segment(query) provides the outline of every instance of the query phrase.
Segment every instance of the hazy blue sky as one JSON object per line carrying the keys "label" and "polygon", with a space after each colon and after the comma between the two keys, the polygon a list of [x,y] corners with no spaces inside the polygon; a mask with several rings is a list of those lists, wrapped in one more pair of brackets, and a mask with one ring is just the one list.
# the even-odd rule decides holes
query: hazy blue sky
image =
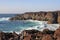
{"label": "hazy blue sky", "polygon": [[60,0],[0,0],[0,13],[19,13],[23,12],[36,11],[48,11],[51,10],[49,11],[54,10],[52,11],[56,10],[60,10]]}

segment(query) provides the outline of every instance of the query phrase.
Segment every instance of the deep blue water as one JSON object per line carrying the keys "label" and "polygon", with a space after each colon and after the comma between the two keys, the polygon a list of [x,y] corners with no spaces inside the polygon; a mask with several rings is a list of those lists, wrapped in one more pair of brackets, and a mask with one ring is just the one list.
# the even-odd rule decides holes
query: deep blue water
{"label": "deep blue water", "polygon": [[13,17],[17,14],[0,14],[0,18],[5,17]]}

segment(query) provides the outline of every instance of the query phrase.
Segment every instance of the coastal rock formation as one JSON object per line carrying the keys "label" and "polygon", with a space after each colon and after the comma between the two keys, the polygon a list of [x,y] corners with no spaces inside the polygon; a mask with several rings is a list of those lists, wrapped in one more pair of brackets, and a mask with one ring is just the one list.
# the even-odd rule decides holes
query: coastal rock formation
{"label": "coastal rock formation", "polygon": [[55,31],[54,36],[54,38],[59,39],[60,37],[60,28],[59,28]]}
{"label": "coastal rock formation", "polygon": [[19,34],[18,36],[15,32],[13,33],[8,33],[0,32],[0,40],[19,40]]}
{"label": "coastal rock formation", "polygon": [[9,20],[28,20],[29,19],[42,21],[48,21],[49,24],[58,23],[60,23],[60,11],[52,11],[46,12],[40,11],[42,12],[27,12],[23,14],[19,14],[14,17],[13,17]]}
{"label": "coastal rock formation", "polygon": [[58,11],[58,20],[57,18],[59,25],[60,23],[60,11]]}
{"label": "coastal rock formation", "polygon": [[16,34],[15,32],[11,33],[8,33],[0,32],[0,40],[60,40],[60,28],[56,29],[58,30],[52,31],[48,29],[44,29],[43,31],[34,30],[36,29],[30,30],[25,30],[20,33],[21,34]]}
{"label": "coastal rock formation", "polygon": [[46,35],[42,37],[42,40],[52,40],[54,39],[50,36],[52,35]]}

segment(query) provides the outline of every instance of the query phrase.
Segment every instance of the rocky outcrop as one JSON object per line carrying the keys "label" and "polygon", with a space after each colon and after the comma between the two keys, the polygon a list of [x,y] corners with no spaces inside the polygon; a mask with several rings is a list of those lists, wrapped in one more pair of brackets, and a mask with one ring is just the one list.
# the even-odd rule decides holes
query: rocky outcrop
{"label": "rocky outcrop", "polygon": [[52,40],[54,39],[50,36],[52,35],[44,35],[42,38],[42,40]]}
{"label": "rocky outcrop", "polygon": [[40,11],[42,12],[27,12],[23,14],[19,14],[14,17],[13,17],[9,20],[28,20],[29,19],[42,21],[48,21],[49,24],[58,23],[60,23],[60,11],[52,11],[46,12]]}
{"label": "rocky outcrop", "polygon": [[8,33],[0,32],[0,40],[19,40],[20,38],[18,37],[20,36],[15,33],[16,32],[12,33]]}
{"label": "rocky outcrop", "polygon": [[30,30],[25,30],[20,33],[21,34],[16,34],[15,32],[11,33],[8,33],[0,32],[0,40],[60,40],[60,28],[56,29],[58,30],[52,31],[48,29],[44,29],[43,31],[39,31],[34,29]]}
{"label": "rocky outcrop", "polygon": [[60,38],[60,28],[59,28],[55,31],[54,36],[55,37],[53,38],[58,39]]}
{"label": "rocky outcrop", "polygon": [[57,18],[59,25],[60,23],[60,11],[58,11],[58,20]]}

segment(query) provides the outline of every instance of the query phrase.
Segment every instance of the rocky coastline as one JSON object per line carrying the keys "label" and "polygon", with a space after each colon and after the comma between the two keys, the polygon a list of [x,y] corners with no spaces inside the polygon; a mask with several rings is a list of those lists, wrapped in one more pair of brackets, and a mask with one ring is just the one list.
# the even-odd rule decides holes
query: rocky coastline
{"label": "rocky coastline", "polygon": [[49,11],[47,12],[42,11],[38,12],[27,12],[23,14],[18,14],[14,17],[10,18],[10,20],[28,20],[29,19],[42,21],[48,21],[48,24],[60,24],[60,11]]}
{"label": "rocky coastline", "polygon": [[[60,27],[54,31],[47,29],[42,30],[44,31],[34,30],[36,29],[28,30],[23,30],[20,34],[14,33],[16,32],[10,33],[0,32],[0,40],[60,40]],[[23,14],[18,14],[14,17],[13,17],[8,20],[29,20],[29,19],[43,21],[48,21],[48,24],[60,24],[60,11],[52,11],[46,12],[40,11],[42,12],[27,12]]]}
{"label": "rocky coastline", "polygon": [[0,40],[60,40],[60,28],[59,28],[54,31],[48,30],[50,29],[44,29],[43,31],[33,30],[35,29],[30,30],[26,30],[22,31],[20,34],[14,33],[16,32],[10,33],[8,33],[0,32]]}

